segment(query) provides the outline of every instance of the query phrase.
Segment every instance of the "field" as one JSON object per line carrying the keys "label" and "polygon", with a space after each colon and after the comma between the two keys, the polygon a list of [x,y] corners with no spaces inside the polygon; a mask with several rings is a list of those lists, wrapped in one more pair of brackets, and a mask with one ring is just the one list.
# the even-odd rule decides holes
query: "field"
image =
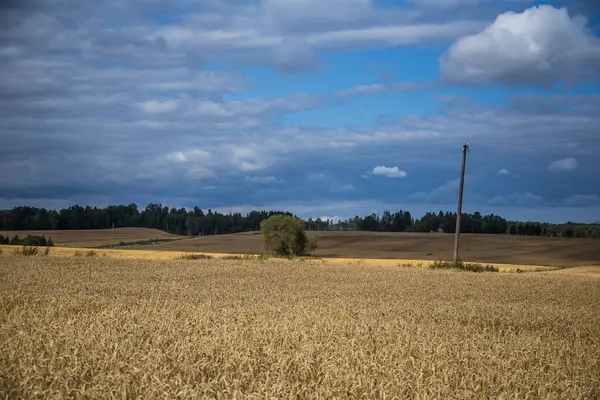
{"label": "field", "polygon": [[[193,237],[177,236],[158,230],[142,228],[118,228],[113,230],[49,231],[5,231],[0,233],[5,236],[39,234],[51,237],[58,247],[83,248],[96,248],[125,243],[120,249],[137,249],[160,258],[171,258],[170,254],[158,255],[162,251],[181,253],[186,252],[219,253],[228,254],[258,254],[263,253],[261,234],[257,232],[215,236]],[[496,264],[570,267],[600,264],[600,240],[547,237],[529,237],[502,235],[482,235],[462,234],[461,239],[461,258],[465,261]],[[453,234],[421,233],[336,232],[309,232],[319,239],[319,249],[312,254],[318,257],[339,259],[343,262],[355,259],[434,261],[440,259],[451,259],[454,239]]]}
{"label": "field", "polygon": [[343,398],[452,398],[545,399],[549,398],[590,399],[600,397],[600,284],[590,275],[553,272],[518,274],[479,274],[396,267],[370,267],[266,261],[194,260],[133,260],[98,257],[20,257],[4,253],[0,259],[0,397],[15,399],[56,398]]}
{"label": "field", "polygon": [[[579,239],[540,237],[524,237],[504,235],[477,235],[463,234],[461,238],[461,258],[466,261],[501,264],[560,266],[582,266],[600,262],[600,239]],[[434,260],[452,258],[454,238],[453,234],[413,233],[336,232],[309,232],[319,239],[319,249],[312,254],[321,257],[337,257],[344,258]],[[152,249],[159,250],[236,253],[262,253],[262,236],[257,233],[245,233],[241,234],[192,238],[153,245]]]}
{"label": "field", "polygon": [[12,237],[16,235],[22,237],[28,234],[33,235],[43,235],[47,238],[51,238],[56,246],[90,248],[117,244],[121,242],[129,243],[134,242],[144,242],[152,240],[176,240],[182,238],[181,236],[173,235],[160,230],[144,228],[118,228],[114,229],[82,230],[43,230],[21,231],[0,231],[0,235]]}

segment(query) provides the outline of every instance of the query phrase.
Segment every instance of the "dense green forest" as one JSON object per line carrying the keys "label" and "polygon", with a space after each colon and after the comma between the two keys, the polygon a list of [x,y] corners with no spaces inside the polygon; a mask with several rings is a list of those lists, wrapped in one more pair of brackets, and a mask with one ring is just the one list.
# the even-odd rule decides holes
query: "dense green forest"
{"label": "dense green forest", "polygon": [[[170,208],[151,203],[141,212],[136,204],[110,206],[103,208],[75,205],[59,211],[32,207],[16,207],[10,210],[0,210],[0,230],[24,230],[103,229],[115,227],[141,227],[161,229],[174,234],[193,236],[225,234],[259,230],[260,222],[275,214],[293,215],[289,212],[275,211],[252,211],[245,215],[238,213],[221,214],[210,209],[205,212],[198,207],[188,210],[184,208]],[[311,231],[334,230],[383,231],[390,232],[432,232],[440,231],[451,233],[455,231],[456,213],[427,213],[420,218],[415,218],[407,211],[400,210],[396,212],[385,211],[381,214],[373,214],[336,222],[328,220],[310,219],[304,221],[306,229]],[[470,233],[507,234],[533,236],[554,236],[600,238],[600,224],[580,224],[572,223],[558,224],[510,221],[496,215],[484,215],[477,212],[472,214],[464,213],[461,219],[461,232]]]}

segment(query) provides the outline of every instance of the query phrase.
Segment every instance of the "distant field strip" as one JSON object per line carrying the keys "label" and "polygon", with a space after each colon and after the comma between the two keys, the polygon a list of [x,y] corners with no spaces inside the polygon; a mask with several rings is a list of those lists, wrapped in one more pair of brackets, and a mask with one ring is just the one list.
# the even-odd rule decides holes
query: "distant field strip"
{"label": "distant field strip", "polygon": [[[190,254],[199,255],[203,254],[217,259],[241,257],[259,257],[263,256],[259,254],[251,255],[244,255],[229,253],[222,253],[198,252],[192,253],[176,251],[152,250],[108,249],[98,249],[67,247],[54,247],[50,249],[49,256],[85,256],[89,255],[95,257],[108,257],[126,259],[153,259],[158,260],[173,259],[177,259]],[[430,260],[398,259],[374,259],[352,258],[335,258],[304,257],[289,261],[296,262],[331,264],[336,264],[340,265],[351,264],[361,266],[393,266],[416,267],[427,267],[434,262]],[[499,264],[492,264],[499,268],[501,272],[516,272],[517,268],[523,271],[552,271],[558,269],[556,267],[529,265]],[[0,247],[5,253],[9,254],[22,247],[5,245]],[[45,248],[40,248],[42,254]]]}
{"label": "distant field strip", "polygon": [[56,246],[75,247],[87,247],[92,248],[113,245],[117,245],[121,243],[136,243],[134,244],[146,243],[152,240],[166,241],[186,238],[188,237],[170,234],[160,230],[144,228],[117,228],[115,229],[83,230],[42,230],[20,231],[0,231],[0,235],[11,237],[16,235],[22,237],[28,235],[42,235],[53,240]]}
{"label": "distant field strip", "polygon": [[[194,237],[173,235],[160,230],[143,228],[118,228],[102,230],[54,231],[5,231],[0,233],[5,236],[33,234],[43,235],[52,239],[57,247],[98,248],[116,247],[130,250],[185,252],[193,253],[258,254],[263,253],[263,240],[260,232]],[[600,262],[600,240],[550,237],[531,237],[508,235],[485,235],[463,234],[461,238],[461,257],[463,261],[499,265],[531,265],[568,267],[593,265]],[[337,231],[308,232],[318,239],[318,248],[312,255],[328,259],[374,259],[378,260],[389,259],[391,263],[409,260],[422,260],[426,262],[451,259],[454,240],[453,234]]]}

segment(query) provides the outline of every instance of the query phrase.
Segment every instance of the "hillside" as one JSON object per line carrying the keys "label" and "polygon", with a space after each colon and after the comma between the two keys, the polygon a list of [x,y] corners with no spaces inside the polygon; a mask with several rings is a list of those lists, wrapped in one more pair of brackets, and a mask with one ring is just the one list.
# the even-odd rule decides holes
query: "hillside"
{"label": "hillside", "polygon": [[[600,262],[600,240],[547,237],[533,237],[502,235],[484,235],[462,234],[461,239],[461,258],[466,261],[473,261],[494,263],[567,266],[580,265],[588,265]],[[429,260],[451,259],[452,255],[454,236],[450,234],[426,233],[337,232],[310,232],[319,239],[319,249],[313,254],[322,257],[419,259]],[[163,243],[150,246],[153,250],[167,250],[197,252],[252,253],[263,253],[261,235],[257,232],[250,233],[189,238],[167,243]]]}
{"label": "hillside", "polygon": [[183,237],[167,233],[161,230],[145,228],[116,228],[114,229],[82,230],[53,230],[9,231],[0,231],[0,235],[11,237],[16,235],[22,237],[28,234],[33,235],[43,235],[47,238],[51,238],[56,246],[75,247],[97,247],[116,244],[123,242],[136,242],[152,240],[175,240]]}

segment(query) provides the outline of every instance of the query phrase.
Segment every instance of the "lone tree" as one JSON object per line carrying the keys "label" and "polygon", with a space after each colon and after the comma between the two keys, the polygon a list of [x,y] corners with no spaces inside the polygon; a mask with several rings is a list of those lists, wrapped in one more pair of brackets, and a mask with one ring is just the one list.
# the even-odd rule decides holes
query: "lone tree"
{"label": "lone tree", "polygon": [[287,215],[273,215],[260,223],[260,227],[263,237],[265,250],[270,254],[278,256],[299,256],[308,254],[317,248],[316,238],[307,236],[304,230],[303,222],[299,219],[295,217]]}

